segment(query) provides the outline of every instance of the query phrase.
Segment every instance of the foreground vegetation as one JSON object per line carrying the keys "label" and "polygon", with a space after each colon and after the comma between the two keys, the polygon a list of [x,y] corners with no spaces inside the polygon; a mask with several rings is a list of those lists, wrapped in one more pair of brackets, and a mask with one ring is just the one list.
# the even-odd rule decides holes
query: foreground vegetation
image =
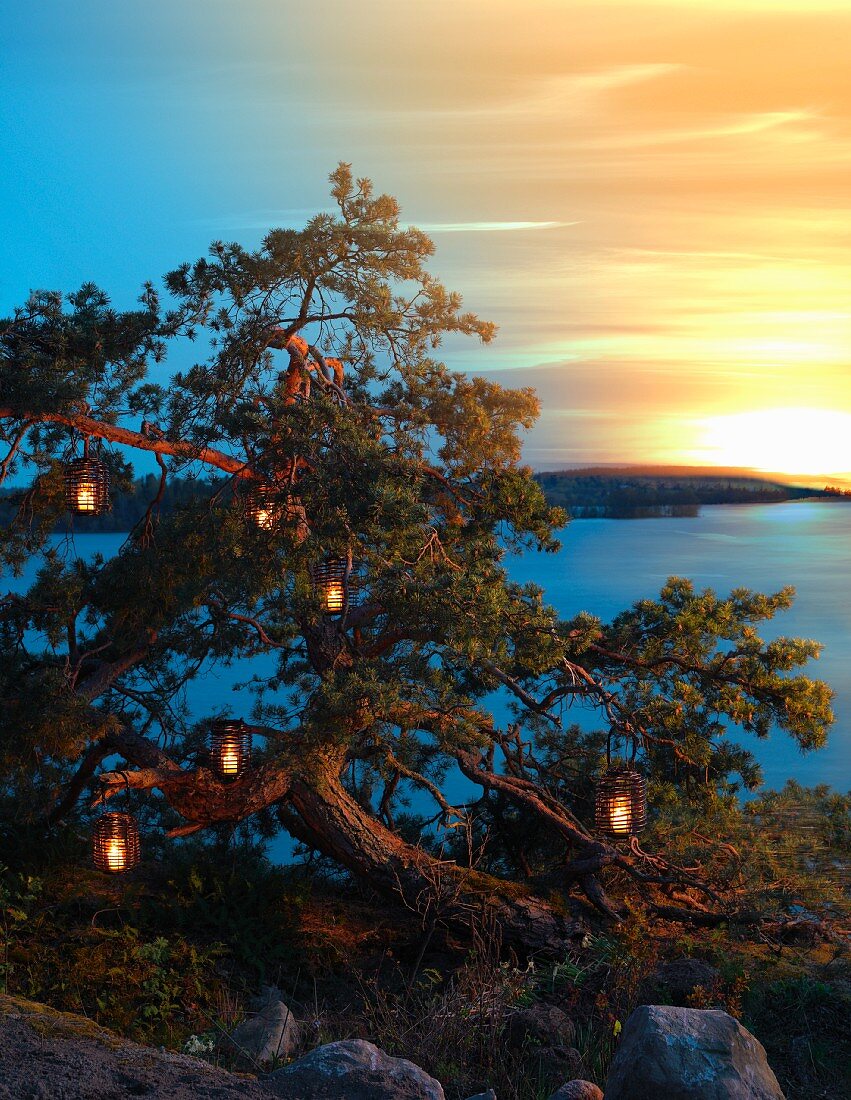
{"label": "foreground vegetation", "polygon": [[[153,847],[138,874],[124,881],[87,871],[87,841],[72,824],[45,836],[5,818],[1,845],[8,863],[0,881],[3,942],[0,958],[0,990],[81,1014],[138,1041],[191,1051],[230,1067],[239,1063],[225,1037],[261,986],[274,983],[306,1026],[302,1048],[341,1038],[360,1036],[416,1062],[445,1083],[453,1100],[490,1085],[502,1100],[533,1100],[576,1073],[603,1083],[622,1022],[643,999],[664,1003],[677,994],[652,977],[665,959],[697,958],[716,968],[714,980],[689,992],[685,1001],[697,1007],[721,1006],[739,1017],[763,1042],[788,1098],[847,1096],[851,1041],[844,1023],[851,1008],[851,970],[848,953],[851,798],[790,784],[782,793],[764,795],[740,811],[730,806],[699,814],[674,808],[661,812],[656,826],[683,860],[707,835],[718,838],[713,878],[735,877],[752,904],[795,919],[786,925],[767,918],[759,927],[729,926],[688,930],[632,908],[620,925],[586,916],[587,930],[555,958],[519,959],[501,943],[498,927],[484,922],[463,939],[445,927],[428,928],[404,909],[388,910],[373,894],[314,857],[285,868],[268,863],[261,844],[245,834]],[[560,1043],[516,1026],[524,1011],[554,1005],[570,1018],[570,1034]],[[607,886],[613,897],[629,901],[616,872]]]}

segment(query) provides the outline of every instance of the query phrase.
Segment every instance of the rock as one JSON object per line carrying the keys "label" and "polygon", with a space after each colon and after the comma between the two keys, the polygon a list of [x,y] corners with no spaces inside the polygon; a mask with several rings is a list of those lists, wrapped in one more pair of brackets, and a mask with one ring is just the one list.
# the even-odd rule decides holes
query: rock
{"label": "rock", "polygon": [[287,1100],[446,1100],[440,1083],[408,1060],[389,1056],[371,1043],[361,1040],[347,1040],[323,1045],[289,1065],[270,1074],[264,1083],[274,1094]]}
{"label": "rock", "polygon": [[555,1005],[538,1003],[531,1006],[517,1010],[509,1017],[507,1028],[507,1036],[510,1045],[518,1048],[531,1041],[543,1046],[563,1046],[570,1047],[575,1037],[575,1028],[573,1022],[567,1014]]}
{"label": "rock", "polygon": [[258,998],[252,1002],[252,1014],[232,1031],[229,1037],[233,1045],[250,1061],[261,1066],[267,1065],[276,1059],[285,1060],[297,1049],[300,1037],[300,1028],[290,1009],[281,999],[280,991],[273,987],[266,987]]}
{"label": "rock", "polygon": [[527,1070],[540,1081],[542,1087],[555,1088],[558,1083],[580,1078],[585,1073],[580,1052],[574,1048],[558,1046],[548,1047],[534,1045],[524,1049],[522,1061]]}
{"label": "rock", "polygon": [[196,1058],[143,1046],[123,1039],[87,1019],[17,997],[0,995],[0,1100],[115,1100],[119,1097],[167,1098],[171,1100],[197,1100],[202,1097],[220,1100],[270,1100],[270,1093],[254,1080],[226,1072]]}
{"label": "rock", "polygon": [[573,1080],[563,1085],[550,1096],[548,1100],[604,1100],[604,1096],[599,1087],[591,1082],[582,1080]]}
{"label": "rock", "polygon": [[719,987],[721,974],[716,969],[700,959],[683,958],[659,965],[654,972],[641,983],[638,992],[639,1003],[656,1004],[661,1001],[683,1007],[688,1006],[689,999],[698,986],[710,993]]}
{"label": "rock", "polygon": [[703,1010],[669,1006],[645,1005],[636,1009],[626,1022],[605,1088],[605,1100],[769,1100],[784,1100],[783,1094],[766,1058],[764,1048],[737,1020],[720,1010]]}
{"label": "rock", "polygon": [[557,1006],[542,1001],[528,1007],[516,1010],[509,1017],[506,1028],[506,1039],[509,1046],[520,1052],[524,1065],[533,1070],[541,1082],[551,1087],[558,1082],[580,1076],[583,1072],[581,1055],[571,1045],[575,1037],[575,1026],[570,1017]]}

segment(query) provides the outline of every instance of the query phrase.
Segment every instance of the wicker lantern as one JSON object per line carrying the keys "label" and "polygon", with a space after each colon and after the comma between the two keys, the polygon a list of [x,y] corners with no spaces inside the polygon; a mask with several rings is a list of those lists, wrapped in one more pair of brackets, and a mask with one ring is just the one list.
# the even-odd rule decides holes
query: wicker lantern
{"label": "wicker lantern", "polygon": [[221,779],[236,779],[244,772],[250,762],[252,735],[250,730],[242,720],[221,719],[211,722],[210,745],[212,768]]}
{"label": "wicker lantern", "polygon": [[101,515],[110,509],[109,495],[109,474],[106,464],[97,459],[91,459],[87,456],[82,458],[73,460],[66,465],[64,475],[67,506],[72,513],[83,515]]}
{"label": "wicker lantern", "polygon": [[598,781],[595,804],[595,822],[597,831],[615,839],[629,837],[642,831],[646,827],[647,813],[646,780],[637,771],[627,767],[609,767]]}
{"label": "wicker lantern", "polygon": [[132,815],[122,812],[106,812],[96,820],[93,829],[93,861],[96,868],[101,871],[114,874],[120,873],[133,869],[141,860],[138,823]]}
{"label": "wicker lantern", "polygon": [[314,595],[319,599],[323,610],[327,615],[334,616],[343,615],[350,603],[350,566],[347,558],[333,558],[329,557],[313,567],[312,578]]}
{"label": "wicker lantern", "polygon": [[245,495],[244,508],[244,516],[248,523],[266,531],[274,530],[280,522],[282,515],[282,509],[276,497],[275,487],[267,483],[258,482],[250,487]]}

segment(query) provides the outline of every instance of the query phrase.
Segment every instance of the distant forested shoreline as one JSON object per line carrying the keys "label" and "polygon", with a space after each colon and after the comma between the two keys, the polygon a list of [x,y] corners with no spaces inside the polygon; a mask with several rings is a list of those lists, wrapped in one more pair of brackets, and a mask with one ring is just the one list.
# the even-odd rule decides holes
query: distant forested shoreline
{"label": "distant forested shoreline", "polygon": [[[776,503],[804,499],[851,499],[851,490],[826,485],[824,489],[786,484],[757,477],[691,473],[687,474],[607,472],[598,469],[543,472],[534,474],[550,504],[562,507],[575,519],[592,518],[629,519],[659,517],[695,517],[703,505]],[[151,474],[134,480],[130,489],[113,491],[111,511],[105,515],[77,520],[76,530],[86,533],[127,532],[138,523],[158,494],[159,477]],[[157,509],[163,516],[192,502],[210,498],[225,487],[225,481],[213,483],[184,478],[176,478],[169,481]],[[15,519],[24,490],[18,489],[0,493],[0,522],[6,526]]]}
{"label": "distant forested shoreline", "polygon": [[696,517],[702,505],[779,503],[798,499],[849,497],[848,491],[828,486],[823,489],[787,484],[754,476],[739,476],[698,473],[681,474],[613,472],[571,470],[560,472],[543,472],[535,475],[550,504],[565,508],[573,518],[604,518],[621,519],[659,517]]}

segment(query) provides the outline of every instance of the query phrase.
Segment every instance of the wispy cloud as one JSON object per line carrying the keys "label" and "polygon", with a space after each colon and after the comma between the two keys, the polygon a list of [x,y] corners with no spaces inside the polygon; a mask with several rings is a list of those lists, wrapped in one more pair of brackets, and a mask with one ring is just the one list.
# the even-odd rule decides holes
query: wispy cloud
{"label": "wispy cloud", "polygon": [[663,78],[682,71],[686,66],[671,62],[651,62],[651,63],[611,66],[589,71],[526,76],[520,86],[508,84],[504,97],[476,103],[466,101],[461,105],[414,108],[407,106],[400,108],[393,104],[385,105],[385,112],[393,114],[400,110],[412,120],[426,119],[486,122],[532,121],[537,123],[544,119],[570,114],[579,117],[598,99],[613,91]]}
{"label": "wispy cloud", "polygon": [[774,132],[779,130],[794,131],[796,139],[818,136],[814,129],[805,127],[819,117],[813,112],[802,109],[791,111],[758,112],[720,120],[714,125],[678,130],[656,130],[634,134],[618,134],[616,138],[587,143],[604,145],[613,144],[621,147],[640,146],[653,146],[684,143],[719,138]]}
{"label": "wispy cloud", "polygon": [[581,221],[469,221],[467,222],[439,223],[418,223],[415,227],[427,233],[489,232],[515,232],[548,230],[562,228],[581,224]]}
{"label": "wispy cloud", "polygon": [[663,62],[653,63],[622,65],[585,73],[572,74],[559,83],[565,83],[574,91],[603,92],[663,77],[682,70],[686,67],[678,63]]}

